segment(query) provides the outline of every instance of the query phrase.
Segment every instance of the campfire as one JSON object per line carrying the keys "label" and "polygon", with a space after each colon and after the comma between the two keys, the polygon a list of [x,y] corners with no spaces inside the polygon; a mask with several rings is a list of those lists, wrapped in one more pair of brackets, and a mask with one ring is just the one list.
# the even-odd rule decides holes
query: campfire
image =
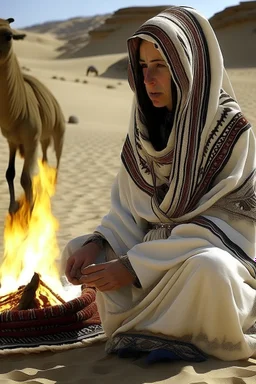
{"label": "campfire", "polygon": [[25,286],[19,287],[16,291],[0,297],[0,307],[1,311],[8,310],[20,310],[36,308],[36,309],[43,308],[53,305],[62,303],[66,302],[62,298],[51,290],[40,278],[39,273],[34,273],[34,275],[29,283]]}
{"label": "campfire", "polygon": [[12,215],[8,214],[5,221],[4,238],[4,253],[3,260],[0,270],[0,279],[1,283],[0,296],[0,312],[11,309],[19,309],[42,308],[66,302],[62,299],[63,289],[59,277],[56,265],[56,261],[59,256],[59,249],[57,244],[56,233],[58,229],[58,222],[51,212],[51,198],[55,192],[56,170],[45,163],[38,161],[39,173],[33,179],[33,192],[35,199],[34,207],[32,213],[23,196],[20,200],[20,208],[16,214]]}

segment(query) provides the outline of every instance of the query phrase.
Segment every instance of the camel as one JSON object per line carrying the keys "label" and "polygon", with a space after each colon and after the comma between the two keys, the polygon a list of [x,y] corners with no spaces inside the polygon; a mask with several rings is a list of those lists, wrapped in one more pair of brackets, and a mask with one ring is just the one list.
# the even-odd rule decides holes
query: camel
{"label": "camel", "polygon": [[92,66],[89,66],[87,69],[86,76],[90,75],[88,74],[90,73],[94,73],[96,77],[97,75],[98,77],[98,69],[97,71],[96,67]]}
{"label": "camel", "polygon": [[63,146],[65,127],[65,120],[61,109],[57,101],[51,92],[38,80],[35,77],[22,73],[16,56],[13,50],[12,41],[18,37],[9,25],[15,20],[11,18],[7,19],[0,19],[0,125],[3,136],[6,138],[9,146],[9,161],[6,173],[6,179],[8,184],[10,197],[9,213],[13,214],[19,210],[19,203],[15,199],[14,181],[15,175],[15,160],[17,149],[24,160],[20,181],[25,194],[25,197],[32,211],[34,201],[32,187],[32,176],[37,160],[37,154],[39,145],[41,144],[42,152],[42,161],[47,163],[47,150],[52,140],[53,142],[57,162],[56,169],[58,170]]}

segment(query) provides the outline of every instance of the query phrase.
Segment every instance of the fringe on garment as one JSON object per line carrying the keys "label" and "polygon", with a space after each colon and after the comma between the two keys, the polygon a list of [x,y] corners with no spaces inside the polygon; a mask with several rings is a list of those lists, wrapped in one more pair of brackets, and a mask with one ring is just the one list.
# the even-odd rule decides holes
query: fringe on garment
{"label": "fringe on garment", "polygon": [[167,239],[171,234],[172,230],[176,225],[177,224],[157,223],[153,223],[155,224],[151,224],[153,228],[150,229],[145,236],[144,235],[143,242],[145,242],[154,240]]}

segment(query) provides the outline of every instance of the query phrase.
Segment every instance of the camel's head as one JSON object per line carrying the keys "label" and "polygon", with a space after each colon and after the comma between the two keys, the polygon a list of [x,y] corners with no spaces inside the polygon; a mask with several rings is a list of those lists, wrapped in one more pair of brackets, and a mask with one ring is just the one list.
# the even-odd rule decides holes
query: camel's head
{"label": "camel's head", "polygon": [[8,56],[11,52],[12,46],[12,40],[18,40],[23,39],[27,35],[25,34],[21,34],[17,31],[11,28],[10,25],[14,20],[13,18],[10,18],[6,19],[0,19],[0,63],[5,61]]}
{"label": "camel's head", "polygon": [[13,32],[11,27],[10,26],[10,22],[11,24],[14,20],[13,18],[12,18],[5,19],[0,19],[0,62],[3,62],[8,56],[11,50],[13,37]]}

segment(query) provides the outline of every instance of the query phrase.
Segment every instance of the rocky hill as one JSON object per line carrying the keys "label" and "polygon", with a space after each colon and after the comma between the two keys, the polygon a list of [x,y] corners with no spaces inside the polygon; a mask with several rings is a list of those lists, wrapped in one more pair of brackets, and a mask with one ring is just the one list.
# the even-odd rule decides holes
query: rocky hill
{"label": "rocky hill", "polygon": [[111,14],[106,14],[104,15],[98,15],[91,17],[80,17],[72,18],[67,20],[53,21],[46,22],[42,24],[38,24],[23,28],[23,30],[41,34],[49,34],[64,42],[58,48],[59,54],[58,58],[67,58],[76,57],[76,52],[81,50],[85,46],[87,45],[90,39],[89,34],[90,31],[100,26]]}
{"label": "rocky hill", "polygon": [[220,43],[224,58],[226,67],[229,68],[256,67],[256,1],[249,1],[240,3],[239,5],[226,8],[221,12],[217,13],[209,20],[215,32]]}
{"label": "rocky hill", "polygon": [[[160,12],[168,6],[157,6],[155,7],[132,7],[120,9],[112,14],[90,17],[80,17],[74,18],[64,21],[50,22],[39,25],[35,25],[25,29],[29,31],[52,34],[63,42],[57,49],[59,53],[57,58],[68,58],[85,57],[118,53],[126,53],[126,40],[144,21]],[[209,20],[215,31],[221,47],[225,61],[226,66],[231,68],[249,66],[256,67],[256,1],[248,1],[242,2],[235,6],[229,7],[216,14]],[[125,60],[117,64],[121,68],[125,64]]]}
{"label": "rocky hill", "polygon": [[[115,13],[105,20],[105,22],[98,27],[91,30],[89,33],[90,40],[86,47],[79,53],[83,56],[92,56],[106,54],[110,52],[115,53],[126,53],[126,41],[143,22],[167,8],[166,4],[165,6],[145,7],[130,7],[117,10]],[[114,40],[115,44],[112,44]]]}

